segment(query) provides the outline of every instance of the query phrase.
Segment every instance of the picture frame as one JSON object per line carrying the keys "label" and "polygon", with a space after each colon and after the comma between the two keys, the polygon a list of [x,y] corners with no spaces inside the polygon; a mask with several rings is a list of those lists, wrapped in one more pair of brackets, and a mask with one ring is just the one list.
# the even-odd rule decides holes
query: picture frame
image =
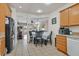
{"label": "picture frame", "polygon": [[56,24],[56,18],[55,16],[52,20],[52,24]]}

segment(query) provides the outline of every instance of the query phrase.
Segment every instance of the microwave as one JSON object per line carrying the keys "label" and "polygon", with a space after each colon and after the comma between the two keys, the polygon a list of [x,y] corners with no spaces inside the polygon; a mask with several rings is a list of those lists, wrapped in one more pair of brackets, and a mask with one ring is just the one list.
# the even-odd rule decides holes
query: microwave
{"label": "microwave", "polygon": [[68,28],[60,28],[59,30],[59,34],[70,35],[70,29]]}

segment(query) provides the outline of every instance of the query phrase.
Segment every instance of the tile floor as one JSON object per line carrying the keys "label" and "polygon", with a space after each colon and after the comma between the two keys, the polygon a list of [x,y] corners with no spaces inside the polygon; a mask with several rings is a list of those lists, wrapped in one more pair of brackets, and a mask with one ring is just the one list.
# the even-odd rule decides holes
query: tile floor
{"label": "tile floor", "polygon": [[40,45],[36,47],[33,43],[31,43],[27,44],[26,40],[18,40],[17,46],[16,47],[11,53],[6,55],[7,56],[64,56],[66,55],[62,53],[57,50],[56,49],[53,45],[52,47],[49,43],[47,46],[43,45],[42,48]]}

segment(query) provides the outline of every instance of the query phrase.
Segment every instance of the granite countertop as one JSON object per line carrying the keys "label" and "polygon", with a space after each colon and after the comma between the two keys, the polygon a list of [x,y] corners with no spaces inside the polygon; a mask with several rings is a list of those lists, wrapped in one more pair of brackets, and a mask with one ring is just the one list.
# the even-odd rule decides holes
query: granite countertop
{"label": "granite countertop", "polygon": [[5,34],[1,32],[0,33],[0,38],[5,37]]}
{"label": "granite countertop", "polygon": [[79,39],[79,36],[75,35],[70,35],[66,37],[73,38]]}
{"label": "granite countertop", "polygon": [[79,39],[79,35],[68,35],[58,34],[64,36],[71,38],[74,38]]}

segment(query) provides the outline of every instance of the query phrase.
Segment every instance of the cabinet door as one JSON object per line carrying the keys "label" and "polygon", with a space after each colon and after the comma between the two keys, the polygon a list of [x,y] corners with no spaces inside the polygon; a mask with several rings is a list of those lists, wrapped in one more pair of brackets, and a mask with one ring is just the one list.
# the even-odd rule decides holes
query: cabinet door
{"label": "cabinet door", "polygon": [[0,14],[0,32],[5,32],[5,17],[4,16]]}
{"label": "cabinet door", "polygon": [[69,8],[69,25],[79,25],[79,4],[77,4]]}
{"label": "cabinet door", "polygon": [[11,12],[9,7],[8,4],[4,3],[0,3],[0,14],[3,14],[5,16],[11,16]]}
{"label": "cabinet door", "polygon": [[69,24],[69,18],[68,20],[69,14],[68,15],[69,9],[66,9],[60,12],[60,23],[61,27],[64,26],[68,26]]}
{"label": "cabinet door", "polygon": [[3,55],[5,54],[5,38],[3,38],[5,37],[1,38],[1,45],[0,54]]}
{"label": "cabinet door", "polygon": [[58,46],[57,44],[57,49],[61,50],[62,52],[67,53],[66,47],[60,44]]}
{"label": "cabinet door", "polygon": [[11,16],[11,12],[8,4],[3,4],[4,6],[5,16]]}
{"label": "cabinet door", "polygon": [[67,53],[67,41],[65,36],[57,35],[56,38],[56,48],[61,51],[65,53]]}

